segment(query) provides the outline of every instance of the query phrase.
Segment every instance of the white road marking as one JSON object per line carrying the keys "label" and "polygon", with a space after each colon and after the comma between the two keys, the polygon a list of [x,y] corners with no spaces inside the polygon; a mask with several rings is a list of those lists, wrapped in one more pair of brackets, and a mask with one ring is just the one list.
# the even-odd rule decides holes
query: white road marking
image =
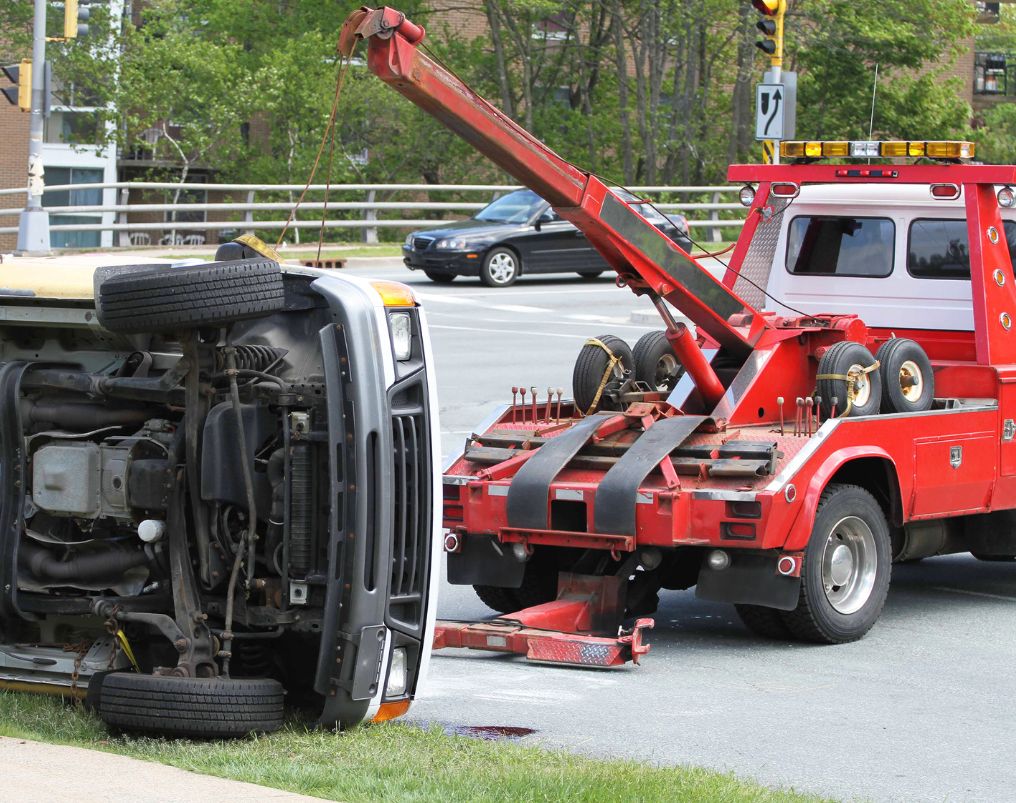
{"label": "white road marking", "polygon": [[429,329],[439,329],[478,332],[495,333],[501,333],[515,335],[525,335],[541,337],[555,337],[569,339],[576,339],[587,340],[587,335],[578,335],[550,332],[545,332],[531,331],[523,329],[506,329],[477,327],[455,326],[431,323]]}
{"label": "white road marking", "polygon": [[454,296],[436,295],[414,292],[416,296],[427,303],[443,303],[456,305],[476,305],[471,299]]}
{"label": "white road marking", "polygon": [[942,591],[973,596],[1010,602],[1016,602],[1016,597],[961,589],[939,586],[933,586],[932,589]]}
{"label": "white road marking", "polygon": [[[580,321],[560,320],[526,320],[525,325],[560,326],[576,326],[589,328],[591,323],[594,323],[619,329],[629,329],[640,332],[644,332],[654,327],[647,324],[616,323],[617,319],[608,317]],[[430,311],[429,318],[433,320],[439,317],[446,318],[452,318],[457,321],[462,321],[464,316],[460,313]],[[484,318],[481,322],[491,324],[515,324],[519,322],[512,319],[490,318]],[[434,328],[439,325],[431,323],[430,328]],[[485,329],[482,331],[495,331]]]}
{"label": "white road marking", "polygon": [[493,310],[509,312],[536,313],[550,313],[553,311],[544,307],[536,307],[520,305],[491,305],[486,308]]}

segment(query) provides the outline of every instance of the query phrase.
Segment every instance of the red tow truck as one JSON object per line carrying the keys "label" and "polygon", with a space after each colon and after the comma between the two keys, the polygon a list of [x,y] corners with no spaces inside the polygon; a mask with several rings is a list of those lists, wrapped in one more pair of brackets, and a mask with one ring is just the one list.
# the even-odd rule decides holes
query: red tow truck
{"label": "red tow truck", "polygon": [[575,365],[574,398],[512,404],[476,430],[444,475],[444,515],[449,581],[474,586],[483,601],[506,616],[485,623],[442,623],[435,644],[521,653],[538,660],[613,666],[640,655],[645,618],[616,637],[621,621],[653,612],[659,590],[696,587],[699,598],[734,603],[746,626],[764,636],[837,644],[861,638],[884,609],[893,562],[967,550],[986,560],[1012,560],[1016,554],[1016,286],[1007,236],[1016,244],[1016,167],[972,164],[973,145],[962,142],[786,142],[783,165],[732,165],[728,179],[742,184],[748,218],[721,279],[664,236],[604,180],[567,162],[483,99],[421,49],[425,31],[391,8],[363,9],[346,21],[339,47],[345,55],[366,39],[369,69],[549,202],[586,235],[617,273],[617,284],[653,301],[665,329],[640,341],[633,353],[620,338],[604,335],[587,341]]}

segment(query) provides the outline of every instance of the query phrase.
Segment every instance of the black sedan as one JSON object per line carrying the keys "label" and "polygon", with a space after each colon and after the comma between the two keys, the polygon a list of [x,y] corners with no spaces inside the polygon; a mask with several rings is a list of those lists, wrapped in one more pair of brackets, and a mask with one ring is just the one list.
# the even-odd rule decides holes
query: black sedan
{"label": "black sedan", "polygon": [[[559,217],[545,200],[530,190],[512,191],[494,201],[468,220],[454,222],[441,227],[410,233],[403,246],[404,263],[412,270],[423,270],[428,278],[439,283],[452,282],[457,275],[478,276],[484,284],[494,287],[504,287],[512,284],[520,275],[575,272],[584,277],[596,277],[609,268],[607,263],[575,226]],[[685,218],[679,215],[665,216],[652,206],[621,190],[614,191],[627,202],[638,204],[638,211],[686,251],[692,247]]]}

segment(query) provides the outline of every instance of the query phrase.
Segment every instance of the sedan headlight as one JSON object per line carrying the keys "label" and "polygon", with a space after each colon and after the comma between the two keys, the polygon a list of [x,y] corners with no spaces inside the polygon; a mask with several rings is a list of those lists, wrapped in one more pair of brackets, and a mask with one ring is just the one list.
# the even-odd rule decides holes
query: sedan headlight
{"label": "sedan headlight", "polygon": [[409,248],[413,248],[414,233],[410,232],[412,233],[408,234],[404,242],[405,247]]}
{"label": "sedan headlight", "polygon": [[412,324],[410,314],[406,312],[394,312],[389,314],[392,341],[395,358],[399,361],[405,361],[410,359],[412,354]]}
{"label": "sedan headlight", "polygon": [[403,646],[392,650],[389,673],[384,696],[388,698],[401,696],[406,693],[408,682],[407,651]]}
{"label": "sedan headlight", "polygon": [[466,240],[461,238],[449,238],[440,240],[436,243],[435,248],[441,250],[464,250],[470,247],[470,243]]}

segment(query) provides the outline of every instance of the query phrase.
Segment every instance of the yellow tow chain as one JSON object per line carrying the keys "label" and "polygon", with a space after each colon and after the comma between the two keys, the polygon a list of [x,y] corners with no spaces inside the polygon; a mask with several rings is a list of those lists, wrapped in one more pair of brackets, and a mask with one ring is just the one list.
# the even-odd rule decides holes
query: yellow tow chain
{"label": "yellow tow chain", "polygon": [[852,409],[853,403],[857,392],[856,385],[857,379],[861,376],[869,374],[876,370],[880,367],[880,361],[876,360],[873,364],[853,374],[820,374],[816,375],[816,381],[823,380],[843,380],[846,384],[847,394],[846,405],[842,413],[836,418],[843,418],[847,417]]}
{"label": "yellow tow chain", "polygon": [[600,340],[595,338],[591,338],[586,341],[584,345],[590,345],[598,347],[604,351],[608,356],[608,363],[606,367],[589,409],[585,412],[585,416],[592,415],[595,410],[614,369],[621,361],[620,357],[614,354],[612,350],[604,343]]}

